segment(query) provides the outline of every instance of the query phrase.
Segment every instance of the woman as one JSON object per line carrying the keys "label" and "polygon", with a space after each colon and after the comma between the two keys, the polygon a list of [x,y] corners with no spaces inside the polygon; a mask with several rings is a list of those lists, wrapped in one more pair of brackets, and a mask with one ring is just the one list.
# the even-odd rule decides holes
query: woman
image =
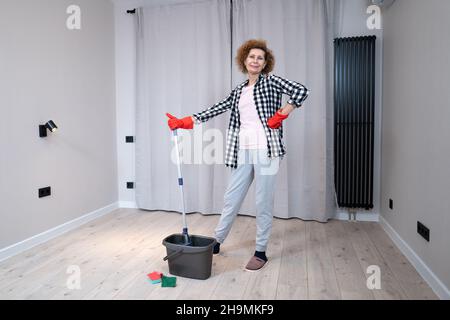
{"label": "woman", "polygon": [[[286,152],[282,140],[282,123],[294,109],[301,107],[310,92],[307,88],[300,84],[274,75],[268,75],[273,69],[275,61],[272,51],[268,49],[265,40],[248,40],[238,50],[236,61],[241,71],[247,75],[248,79],[236,87],[226,99],[203,111],[181,119],[176,118],[167,113],[169,129],[192,129],[194,124],[204,122],[231,109],[230,121],[227,136],[225,164],[232,168],[231,178],[224,198],[224,207],[219,223],[215,230],[216,245],[213,254],[219,253],[221,244],[224,243],[254,177],[256,177],[256,216],[257,228],[255,253],[246,266],[246,271],[258,271],[269,261],[265,253],[272,225],[275,179],[280,159]],[[290,98],[286,105],[280,109],[282,102],[282,94],[287,94]]]}

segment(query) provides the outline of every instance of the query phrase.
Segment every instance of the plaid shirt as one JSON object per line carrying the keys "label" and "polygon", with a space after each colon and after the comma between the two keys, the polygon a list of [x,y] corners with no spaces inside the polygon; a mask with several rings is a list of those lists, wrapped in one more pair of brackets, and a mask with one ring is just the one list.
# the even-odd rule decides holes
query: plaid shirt
{"label": "plaid shirt", "polygon": [[[261,74],[255,85],[253,94],[257,112],[261,121],[267,137],[268,157],[281,157],[286,154],[286,149],[282,141],[283,135],[282,125],[279,129],[272,129],[267,125],[267,121],[281,108],[282,100],[282,94],[287,94],[290,98],[288,103],[297,108],[302,106],[303,102],[309,96],[309,90],[301,84],[273,75],[266,76]],[[221,114],[231,109],[230,121],[228,126],[226,142],[225,163],[227,167],[237,168],[238,161],[239,139],[240,117],[238,105],[240,97],[243,87],[247,85],[250,80],[246,80],[235,88],[228,97],[222,101],[203,111],[192,115],[197,123],[205,122],[212,118]]]}

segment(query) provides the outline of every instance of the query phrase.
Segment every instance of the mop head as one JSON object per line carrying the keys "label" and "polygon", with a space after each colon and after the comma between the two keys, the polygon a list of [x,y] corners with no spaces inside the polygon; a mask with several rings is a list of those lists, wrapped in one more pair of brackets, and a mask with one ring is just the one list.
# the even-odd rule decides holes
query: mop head
{"label": "mop head", "polygon": [[183,229],[183,234],[182,232],[183,238],[183,245],[188,246],[193,246],[192,240],[191,239],[187,232],[187,228]]}

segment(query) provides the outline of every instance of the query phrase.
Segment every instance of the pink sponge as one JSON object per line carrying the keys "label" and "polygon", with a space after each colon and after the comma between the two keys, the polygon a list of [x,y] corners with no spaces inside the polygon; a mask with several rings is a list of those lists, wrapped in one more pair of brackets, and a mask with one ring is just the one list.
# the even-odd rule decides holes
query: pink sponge
{"label": "pink sponge", "polygon": [[162,277],[162,273],[155,271],[151,273],[150,272],[147,276],[151,279],[149,280],[155,281],[160,280]]}

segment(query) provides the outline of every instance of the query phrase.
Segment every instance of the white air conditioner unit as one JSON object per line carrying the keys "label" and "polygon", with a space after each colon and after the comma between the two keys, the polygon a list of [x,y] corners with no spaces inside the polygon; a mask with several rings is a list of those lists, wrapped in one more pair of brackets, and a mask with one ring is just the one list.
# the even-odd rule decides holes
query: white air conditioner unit
{"label": "white air conditioner unit", "polygon": [[392,5],[395,0],[372,0],[371,2],[376,5],[377,5],[382,8],[387,8]]}

